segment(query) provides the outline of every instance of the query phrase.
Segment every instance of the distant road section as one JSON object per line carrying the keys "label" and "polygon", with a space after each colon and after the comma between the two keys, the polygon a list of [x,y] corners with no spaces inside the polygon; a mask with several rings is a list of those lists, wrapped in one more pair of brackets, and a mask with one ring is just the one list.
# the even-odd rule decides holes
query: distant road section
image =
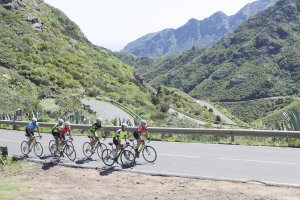
{"label": "distant road section", "polygon": [[223,114],[213,106],[207,102],[201,100],[197,100],[197,103],[203,106],[206,106],[208,108],[212,108],[213,110],[213,114],[215,115],[219,115],[223,121],[229,124],[236,125],[236,123],[234,122],[226,116]]}
{"label": "distant road section", "polygon": [[91,109],[96,112],[98,117],[100,117],[104,120],[106,120],[110,121],[116,117],[121,119],[122,120],[124,119],[127,120],[125,121],[130,120],[133,125],[134,123],[134,121],[132,117],[127,113],[123,110],[115,106],[110,103],[96,100],[90,100],[84,99],[80,101],[86,105],[90,106]]}

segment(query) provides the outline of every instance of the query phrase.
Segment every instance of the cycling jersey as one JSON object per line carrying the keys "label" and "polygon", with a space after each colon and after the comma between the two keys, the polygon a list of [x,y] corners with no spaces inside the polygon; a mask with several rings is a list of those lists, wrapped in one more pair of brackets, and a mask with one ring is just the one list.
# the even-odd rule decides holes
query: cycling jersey
{"label": "cycling jersey", "polygon": [[37,127],[38,129],[39,127],[39,126],[38,122],[32,123],[34,122],[31,122],[27,124],[26,128],[30,129],[33,133]]}
{"label": "cycling jersey", "polygon": [[93,124],[89,129],[89,133],[91,133],[88,135],[93,136],[99,137],[97,133],[97,131],[101,130],[103,135],[102,125],[100,123],[100,125],[97,123]]}
{"label": "cycling jersey", "polygon": [[64,127],[59,128],[59,132],[63,135],[64,135],[72,130],[71,129],[71,128],[66,126],[62,126]]}
{"label": "cycling jersey", "polygon": [[148,127],[146,125],[144,126],[141,125],[136,128],[136,132],[140,135],[141,135],[148,130]]}
{"label": "cycling jersey", "polygon": [[59,132],[60,125],[58,124],[57,124],[52,128],[52,132]]}
{"label": "cycling jersey", "polygon": [[119,141],[120,141],[124,138],[127,137],[127,131],[122,131],[122,129],[119,129],[116,133],[116,138],[117,136]]}

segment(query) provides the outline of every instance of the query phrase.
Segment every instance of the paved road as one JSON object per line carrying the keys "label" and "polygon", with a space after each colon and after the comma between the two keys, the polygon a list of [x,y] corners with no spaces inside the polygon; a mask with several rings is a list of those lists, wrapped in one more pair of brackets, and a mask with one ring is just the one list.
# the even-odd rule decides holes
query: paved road
{"label": "paved road", "polygon": [[83,104],[88,105],[89,105],[91,109],[97,113],[97,116],[101,117],[104,120],[108,120],[110,121],[116,117],[121,119],[121,120],[125,119],[126,121],[129,120],[130,120],[133,125],[134,123],[134,121],[132,117],[127,113],[121,109],[115,106],[110,103],[96,100],[91,100],[83,99],[85,100],[81,100]]}
{"label": "paved road", "polygon": [[177,113],[177,117],[180,119],[187,119],[196,123],[200,125],[204,125],[208,122],[206,122],[192,118],[181,113],[171,108],[169,110],[170,113]]}
{"label": "paved road", "polygon": [[219,115],[223,121],[224,121],[229,124],[236,125],[236,123],[234,122],[218,110],[212,105],[207,102],[201,100],[197,100],[197,103],[203,106],[206,106],[208,108],[212,108],[213,110],[213,114],[215,115]]}
{"label": "paved road", "polygon": [[[158,155],[157,161],[153,164],[149,164],[140,158],[137,165],[132,170],[144,172],[161,173],[165,173],[177,175],[193,176],[222,179],[231,179],[247,181],[258,181],[276,184],[287,184],[300,186],[300,149],[286,148],[264,147],[233,146],[229,145],[207,144],[200,144],[196,143],[190,144],[185,143],[157,142],[152,141],[151,145],[156,148]],[[0,130],[0,146],[8,146],[9,154],[14,155],[21,155],[20,148],[20,142],[25,139],[23,132]],[[89,139],[86,137],[77,136],[74,140],[75,147],[78,154],[78,158],[75,163],[83,166],[104,167],[103,163],[94,155],[93,160],[87,160],[83,158],[82,149],[81,149],[83,142]],[[44,146],[45,152],[44,160],[50,160],[54,158],[47,156],[48,152],[48,143],[52,135],[44,135],[41,141]],[[62,158],[61,162],[71,162]],[[32,152],[29,156],[35,157]]]}

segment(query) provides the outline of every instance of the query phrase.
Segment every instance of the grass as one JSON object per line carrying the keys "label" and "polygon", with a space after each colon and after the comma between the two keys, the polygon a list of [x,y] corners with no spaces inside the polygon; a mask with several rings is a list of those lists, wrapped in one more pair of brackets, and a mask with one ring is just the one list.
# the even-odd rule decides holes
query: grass
{"label": "grass", "polygon": [[1,180],[0,185],[0,200],[3,200],[14,199],[18,196],[25,190],[25,186],[19,183],[15,183],[10,181],[6,181],[2,182]]}
{"label": "grass", "polygon": [[231,137],[229,136],[221,136],[199,135],[195,135],[173,134],[151,134],[151,139],[154,140],[160,141],[175,142],[196,143],[217,144],[231,144],[237,145],[258,146],[264,146],[281,147],[285,147],[300,148],[300,139],[288,138],[265,138],[259,137],[239,136],[235,136],[234,138],[234,142],[232,143],[231,141]]}
{"label": "grass", "polygon": [[18,196],[24,191],[25,191],[26,186],[21,183],[18,183],[11,180],[6,180],[2,177],[1,176],[7,176],[22,172],[31,170],[37,167],[37,164],[24,161],[18,159],[14,157],[1,157],[4,162],[5,165],[0,165],[0,177],[2,179],[0,183],[0,200],[14,199]]}
{"label": "grass", "polygon": [[37,166],[35,163],[31,163],[24,161],[18,159],[14,157],[9,157],[3,158],[2,156],[2,160],[3,160],[5,165],[0,165],[0,173],[6,175],[13,174],[19,172],[31,170],[31,169],[36,167]]}

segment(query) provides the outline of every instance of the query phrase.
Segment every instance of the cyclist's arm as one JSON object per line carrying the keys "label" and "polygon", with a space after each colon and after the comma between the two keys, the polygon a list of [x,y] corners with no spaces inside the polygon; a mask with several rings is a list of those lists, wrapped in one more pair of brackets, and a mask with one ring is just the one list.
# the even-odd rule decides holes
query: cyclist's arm
{"label": "cyclist's arm", "polygon": [[69,133],[70,138],[72,138],[72,135],[71,130],[70,128]]}
{"label": "cyclist's arm", "polygon": [[41,136],[39,127],[37,127],[37,131],[39,135],[40,138]]}
{"label": "cyclist's arm", "polygon": [[125,138],[125,142],[128,143],[127,137],[128,133],[129,132],[127,132],[124,137]]}

